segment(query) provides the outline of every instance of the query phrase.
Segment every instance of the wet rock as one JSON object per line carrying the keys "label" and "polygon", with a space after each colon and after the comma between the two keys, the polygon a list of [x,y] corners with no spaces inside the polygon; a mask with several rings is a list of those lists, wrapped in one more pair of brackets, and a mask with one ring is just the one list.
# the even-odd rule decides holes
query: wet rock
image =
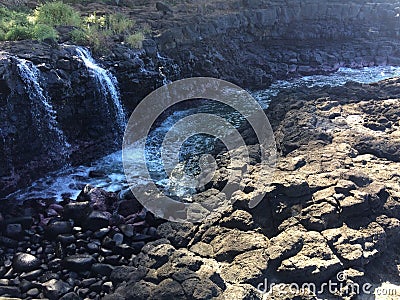
{"label": "wet rock", "polygon": [[21,272],[27,272],[32,271],[36,269],[41,265],[41,261],[39,259],[32,255],[27,253],[19,253],[14,257],[13,262],[13,268],[18,271]]}
{"label": "wet rock", "polygon": [[73,226],[72,226],[71,222],[67,221],[53,221],[55,222],[51,222],[46,226],[45,231],[49,238],[53,238],[59,235],[60,234],[67,234],[72,232],[72,230]]}
{"label": "wet rock", "polygon": [[95,263],[95,259],[92,256],[88,255],[80,254],[82,255],[74,255],[65,257],[62,262],[65,268],[76,272],[80,272],[90,270],[91,266]]}
{"label": "wet rock", "polygon": [[59,299],[61,300],[79,300],[80,298],[77,294],[73,292],[70,292],[66,294]]}
{"label": "wet rock", "polygon": [[119,226],[119,227],[121,231],[125,236],[129,238],[134,236],[135,230],[134,232],[135,228],[132,224],[123,224]]}
{"label": "wet rock", "polygon": [[35,298],[36,297],[40,294],[40,293],[39,289],[35,288],[31,289],[26,292],[27,296]]}
{"label": "wet rock", "polygon": [[6,227],[5,235],[8,237],[13,238],[22,238],[22,228],[21,224],[8,224]]}
{"label": "wet rock", "polygon": [[71,290],[72,288],[69,284],[61,280],[52,279],[42,284],[44,289],[43,292],[45,296],[51,300],[55,299],[53,300],[59,299],[65,294]]}
{"label": "wet rock", "polygon": [[21,292],[18,287],[8,286],[0,286],[0,296],[5,297],[17,298],[21,297]]}
{"label": "wet rock", "polygon": [[65,205],[63,214],[66,218],[74,220],[76,224],[82,225],[82,224],[86,217],[91,211],[90,203],[87,201],[83,202],[71,202]]}
{"label": "wet rock", "polygon": [[113,266],[105,264],[97,263],[96,263],[92,265],[91,270],[94,274],[98,274],[104,276],[110,276],[114,268]]}
{"label": "wet rock", "polygon": [[94,210],[96,211],[91,212],[87,218],[86,219],[84,226],[88,229],[94,231],[104,228],[108,227],[110,223],[111,214],[107,212],[99,211]]}
{"label": "wet rock", "polygon": [[113,240],[114,241],[116,246],[118,246],[122,244],[124,239],[124,236],[120,233],[116,233],[115,235],[114,233]]}

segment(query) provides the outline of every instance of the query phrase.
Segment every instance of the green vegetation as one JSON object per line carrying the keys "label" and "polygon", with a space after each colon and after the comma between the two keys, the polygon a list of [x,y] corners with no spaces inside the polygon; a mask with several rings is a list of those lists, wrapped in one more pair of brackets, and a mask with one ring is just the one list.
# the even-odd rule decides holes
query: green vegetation
{"label": "green vegetation", "polygon": [[142,32],[138,32],[127,36],[126,39],[127,44],[131,47],[134,48],[138,48],[138,49],[142,48],[142,43],[144,39],[144,35]]}
{"label": "green vegetation", "polygon": [[75,26],[79,26],[81,22],[80,16],[78,12],[74,10],[71,6],[60,1],[55,2],[49,2],[41,5],[34,10],[33,16],[28,19],[34,24],[45,24],[51,26],[68,25]]}
{"label": "green vegetation", "polygon": [[44,24],[36,24],[33,28],[32,35],[34,38],[40,41],[47,39],[56,40],[58,39],[58,32],[51,26]]}
{"label": "green vegetation", "polygon": [[124,34],[128,33],[134,28],[135,24],[135,22],[124,15],[119,13],[115,14],[112,14],[108,16],[106,20],[108,29],[112,31],[115,34]]}
{"label": "green vegetation", "polygon": [[69,26],[76,27],[70,33],[71,41],[77,44],[85,46],[90,46],[95,52],[102,53],[109,51],[110,47],[114,41],[125,41],[127,45],[133,48],[141,48],[145,35],[151,33],[151,29],[146,23],[140,31],[135,28],[135,21],[121,13],[98,15],[94,13],[83,18],[72,6],[61,1],[49,1],[38,6],[32,11],[27,11],[20,8],[8,9],[10,8],[0,7],[0,40],[12,40],[35,39],[41,41],[47,39],[57,40],[59,37],[57,30],[57,26]]}
{"label": "green vegetation", "polygon": [[27,19],[28,14],[26,12],[10,10],[4,7],[0,7],[0,40],[20,40],[30,38],[31,34],[28,20]]}

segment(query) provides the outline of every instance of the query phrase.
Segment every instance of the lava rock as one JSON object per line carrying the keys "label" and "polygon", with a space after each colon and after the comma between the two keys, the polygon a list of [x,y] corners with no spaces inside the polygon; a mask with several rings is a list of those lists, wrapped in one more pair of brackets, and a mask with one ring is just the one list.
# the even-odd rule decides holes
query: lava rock
{"label": "lava rock", "polygon": [[16,271],[23,272],[27,272],[32,271],[36,269],[41,265],[41,261],[39,259],[32,255],[27,253],[19,253],[14,257],[12,266]]}

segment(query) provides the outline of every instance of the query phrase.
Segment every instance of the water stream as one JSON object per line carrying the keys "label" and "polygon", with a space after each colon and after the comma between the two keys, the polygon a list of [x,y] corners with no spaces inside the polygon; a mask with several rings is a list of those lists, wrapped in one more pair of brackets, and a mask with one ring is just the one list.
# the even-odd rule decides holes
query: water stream
{"label": "water stream", "polygon": [[44,147],[48,150],[48,154],[55,158],[60,156],[66,160],[68,159],[70,146],[64,134],[57,121],[57,115],[52,105],[51,99],[41,85],[40,80],[41,76],[40,71],[33,63],[23,59],[18,58],[14,58],[18,61],[17,65],[20,76],[25,85],[25,89],[31,101],[31,109],[32,117],[35,127],[38,131],[39,136]]}
{"label": "water stream", "polygon": [[106,106],[108,109],[108,113],[112,118],[111,114],[113,113],[117,126],[117,135],[120,136],[124,132],[126,124],[126,119],[118,88],[118,83],[116,77],[109,71],[103,68],[97,64],[91,55],[88,49],[81,47],[77,47],[76,51],[79,57],[84,63],[86,67],[91,73],[95,78],[97,82],[102,96],[102,100],[108,104],[111,104]]}

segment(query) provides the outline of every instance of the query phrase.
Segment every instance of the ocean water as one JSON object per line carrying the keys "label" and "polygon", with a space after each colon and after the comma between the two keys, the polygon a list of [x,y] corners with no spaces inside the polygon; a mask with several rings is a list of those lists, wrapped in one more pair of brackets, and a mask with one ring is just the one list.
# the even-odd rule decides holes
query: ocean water
{"label": "ocean water", "polygon": [[[118,151],[89,164],[75,167],[68,167],[50,174],[36,181],[28,188],[20,190],[7,197],[11,199],[20,200],[43,198],[53,198],[61,201],[65,196],[75,199],[83,187],[87,184],[103,188],[108,191],[115,192],[129,188],[124,173],[122,162],[122,151]],[[311,87],[318,86],[339,86],[351,81],[362,83],[372,83],[383,79],[400,76],[400,67],[383,66],[385,67],[368,67],[360,69],[341,68],[335,74],[308,76],[285,81],[276,81],[269,88],[251,93],[263,108],[267,108],[270,100],[282,90],[303,86]],[[215,104],[211,101],[204,101],[200,107],[172,112],[153,129],[147,138],[146,147],[147,166],[156,184],[168,192],[170,181],[166,175],[160,154],[160,148],[165,135],[177,121],[187,116],[198,113],[212,113],[224,118],[235,127],[239,127],[243,120],[243,116],[232,110]],[[180,150],[180,158],[185,159],[191,156],[197,156],[212,151],[216,139],[210,136],[202,135],[196,135],[185,141]],[[133,168],[135,175],[135,184],[145,184],[144,177],[144,171],[139,168]],[[135,152],[135,145],[131,145],[130,155],[134,158],[140,159],[139,153]],[[101,175],[94,178],[89,176],[91,171],[97,171]]]}

